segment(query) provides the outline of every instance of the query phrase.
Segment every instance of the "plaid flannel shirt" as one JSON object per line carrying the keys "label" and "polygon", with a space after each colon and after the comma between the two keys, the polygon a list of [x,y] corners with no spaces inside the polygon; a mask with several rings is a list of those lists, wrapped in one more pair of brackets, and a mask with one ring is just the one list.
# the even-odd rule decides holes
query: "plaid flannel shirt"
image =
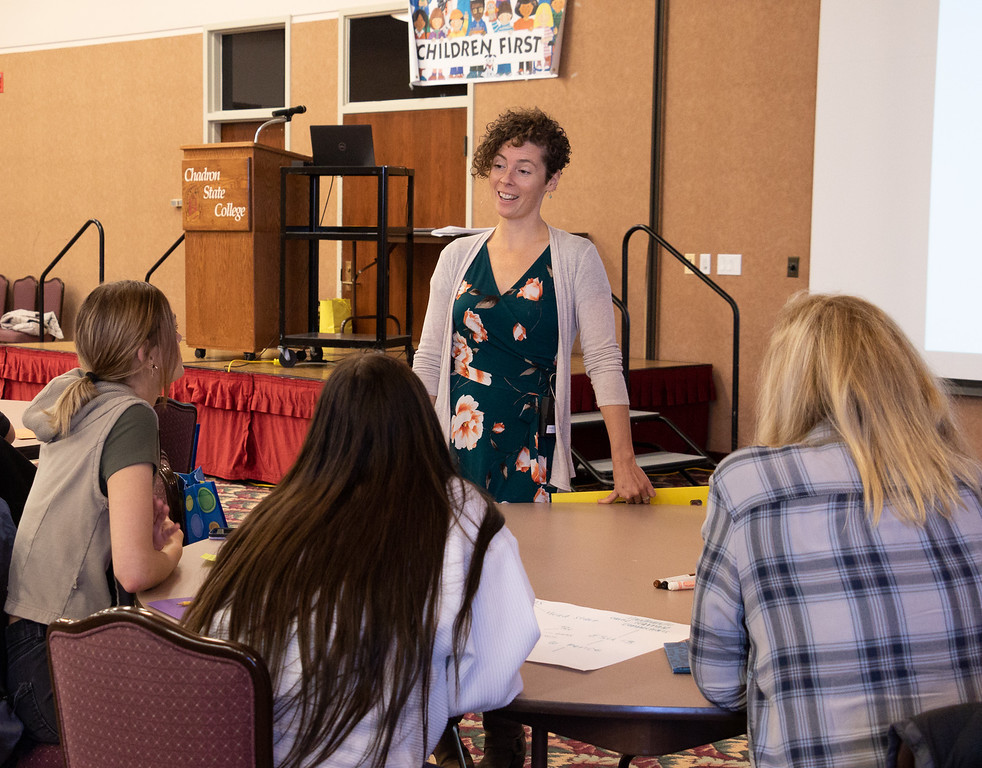
{"label": "plaid flannel shirt", "polygon": [[705,547],[698,566],[691,630],[691,668],[697,684],[709,700],[727,709],[747,709],[752,761],[757,767],[885,766],[889,724],[933,707],[982,699],[982,511],[976,494],[962,487],[963,506],[949,520],[932,513],[924,529],[900,522],[888,509],[874,528],[864,513],[861,480],[847,448],[819,431],[805,444],[774,448],[754,447],[737,451],[721,463],[711,482],[707,520],[702,528]]}

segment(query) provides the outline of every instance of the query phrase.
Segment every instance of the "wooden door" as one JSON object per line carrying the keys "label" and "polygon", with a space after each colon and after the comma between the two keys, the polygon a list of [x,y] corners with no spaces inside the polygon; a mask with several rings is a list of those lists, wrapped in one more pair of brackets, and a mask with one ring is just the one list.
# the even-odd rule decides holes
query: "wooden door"
{"label": "wooden door", "polygon": [[[450,225],[464,226],[466,218],[467,151],[467,120],[464,108],[345,115],[345,124],[372,124],[376,164],[408,167],[415,169],[414,226],[434,228]],[[345,243],[342,252],[342,281],[356,277],[354,288],[345,285],[344,296],[352,300],[354,312],[360,319],[356,320],[354,330],[359,333],[375,333],[376,277],[375,267],[367,267],[375,258],[374,246],[360,242],[355,259],[351,243]],[[348,225],[372,225],[376,224],[377,184],[375,179],[346,178],[343,183],[343,224]],[[442,247],[417,243],[414,248],[413,283],[414,322],[413,337],[418,340],[428,296],[429,280]],[[400,329],[405,333],[405,248],[398,246],[389,259],[390,313],[398,319]],[[404,179],[393,178],[390,183],[389,220],[392,226],[405,226],[406,186]],[[396,333],[396,324],[390,320],[388,334]]]}

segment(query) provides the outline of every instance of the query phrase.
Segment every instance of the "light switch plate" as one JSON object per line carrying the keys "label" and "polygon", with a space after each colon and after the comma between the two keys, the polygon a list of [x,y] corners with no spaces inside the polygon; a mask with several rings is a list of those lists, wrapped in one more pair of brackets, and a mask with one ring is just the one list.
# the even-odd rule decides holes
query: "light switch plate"
{"label": "light switch plate", "polygon": [[741,275],[742,254],[728,254],[720,253],[717,257],[717,275]]}

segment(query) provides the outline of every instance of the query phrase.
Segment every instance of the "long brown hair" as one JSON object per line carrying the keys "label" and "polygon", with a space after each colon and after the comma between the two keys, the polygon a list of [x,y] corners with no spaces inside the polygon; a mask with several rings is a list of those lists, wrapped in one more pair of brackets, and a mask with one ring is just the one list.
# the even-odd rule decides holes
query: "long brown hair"
{"label": "long brown hair", "polygon": [[[296,630],[303,675],[291,703],[299,713],[299,733],[283,766],[297,766],[312,757],[321,762],[337,750],[355,726],[377,706],[380,726],[373,745],[374,764],[384,764],[402,709],[419,685],[426,733],[429,673],[437,626],[440,581],[448,532],[459,512],[448,499],[448,489],[464,483],[457,474],[425,388],[405,363],[376,352],[350,355],[337,365],[325,384],[299,457],[278,486],[252,511],[224,545],[208,579],[184,621],[194,631],[207,631],[216,613],[227,609],[229,636],[254,648],[264,657],[275,681],[284,665],[292,634]],[[454,625],[454,658],[462,651],[487,546],[504,522],[499,510],[488,500],[465,585],[463,605]]]}
{"label": "long brown hair", "polygon": [[979,492],[979,468],[964,446],[954,422],[948,397],[906,336],[891,318],[868,301],[847,295],[798,294],[781,311],[763,363],[758,408],[758,443],[774,446],[802,443],[815,426],[825,422],[847,446],[856,464],[863,485],[866,511],[874,525],[886,504],[899,518],[922,526],[930,509],[946,515],[959,505],[958,480]]}
{"label": "long brown hair", "polygon": [[[160,393],[165,392],[172,382],[171,378],[180,360],[175,320],[167,298],[158,288],[147,282],[127,280],[102,284],[95,288],[82,303],[75,321],[75,345],[81,368],[104,382],[123,382],[136,372],[137,351],[145,344],[159,349],[162,357],[158,370]],[[78,410],[99,394],[93,379],[84,376],[66,386],[51,412],[53,423],[59,434],[68,434],[72,417]]]}

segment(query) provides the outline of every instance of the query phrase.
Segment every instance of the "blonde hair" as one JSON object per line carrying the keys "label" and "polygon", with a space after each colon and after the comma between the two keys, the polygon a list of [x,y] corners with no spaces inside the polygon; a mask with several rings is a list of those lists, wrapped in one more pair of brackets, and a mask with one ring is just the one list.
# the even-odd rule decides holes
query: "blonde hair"
{"label": "blonde hair", "polygon": [[798,294],[780,313],[763,362],[758,407],[758,443],[775,446],[805,442],[812,429],[824,421],[847,446],[855,462],[863,485],[865,510],[874,525],[879,522],[884,506],[890,506],[897,518],[922,526],[930,509],[946,516],[959,504],[958,480],[980,493],[978,465],[969,455],[957,431],[948,398],[917,351],[893,320],[873,304],[854,296]]}
{"label": "blonde hair", "polygon": [[156,364],[160,394],[164,394],[180,361],[175,322],[169,303],[161,291],[149,283],[138,281],[121,281],[100,285],[87,296],[79,310],[75,322],[75,344],[81,367],[87,375],[69,384],[60,396],[51,412],[52,422],[60,435],[68,434],[72,418],[82,407],[99,394],[94,380],[88,374],[102,381],[122,383],[138,371],[137,352],[145,345],[158,348],[161,358]]}

